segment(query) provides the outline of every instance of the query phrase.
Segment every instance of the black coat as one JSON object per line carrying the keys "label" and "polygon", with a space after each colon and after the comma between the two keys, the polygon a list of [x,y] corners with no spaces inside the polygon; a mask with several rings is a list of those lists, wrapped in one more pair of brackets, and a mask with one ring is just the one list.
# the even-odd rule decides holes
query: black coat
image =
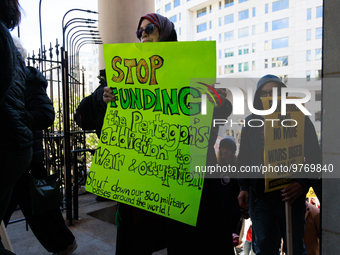
{"label": "black coat", "polygon": [[29,114],[31,125],[31,129],[33,132],[33,156],[32,163],[37,163],[42,162],[44,157],[42,140],[43,136],[42,130],[47,128],[53,124],[55,116],[53,105],[50,99],[46,93],[47,83],[46,79],[40,71],[32,67],[27,66],[26,69],[26,89],[25,98],[26,102],[25,107]]}
{"label": "black coat", "polygon": [[0,129],[0,150],[6,150],[10,148],[19,149],[25,149],[32,146],[32,133],[28,126],[30,126],[28,113],[25,108],[25,100],[24,96],[25,90],[25,66],[22,57],[14,44],[11,36],[7,28],[4,23],[0,21],[0,55],[1,59],[0,64],[0,118],[1,122]]}

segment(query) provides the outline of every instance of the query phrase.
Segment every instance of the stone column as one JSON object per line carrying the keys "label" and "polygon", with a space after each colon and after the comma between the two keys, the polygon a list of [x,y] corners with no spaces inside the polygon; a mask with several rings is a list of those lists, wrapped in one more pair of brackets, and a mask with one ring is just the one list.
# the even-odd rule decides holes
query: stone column
{"label": "stone column", "polygon": [[[148,13],[155,12],[155,0],[123,0],[98,0],[99,22],[99,29],[100,35],[104,44],[121,43],[134,43],[139,42],[135,34],[140,17]],[[104,69],[104,60],[102,47],[100,44],[99,49],[99,70]]]}
{"label": "stone column", "polygon": [[339,254],[340,232],[340,178],[340,140],[339,136],[340,128],[340,106],[339,102],[340,88],[340,28],[339,24],[340,20],[339,12],[340,8],[340,1],[334,0],[324,0],[323,44],[323,80],[322,87],[323,91],[322,104],[322,110],[323,114],[322,123],[322,138],[323,164],[333,164],[336,172],[337,178],[330,179],[324,178],[322,181],[322,202],[321,206],[322,224],[322,254],[326,255],[335,254]]}

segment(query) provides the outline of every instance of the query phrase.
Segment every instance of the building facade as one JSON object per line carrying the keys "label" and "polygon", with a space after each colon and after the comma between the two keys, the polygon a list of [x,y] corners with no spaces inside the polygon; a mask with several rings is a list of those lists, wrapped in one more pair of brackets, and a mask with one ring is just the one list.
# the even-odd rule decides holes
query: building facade
{"label": "building facade", "polygon": [[[175,25],[179,41],[196,41],[211,40],[216,41],[217,78],[233,77],[257,79],[267,74],[274,74],[278,76],[290,87],[296,86],[307,88],[311,93],[312,98],[306,106],[311,113],[310,119],[314,122],[319,138],[321,129],[321,73],[322,51],[322,28],[323,4],[322,0],[301,0],[297,1],[289,0],[224,0],[220,1],[212,0],[156,0],[156,12],[169,18]],[[229,133],[237,138],[240,136],[241,125],[232,127],[226,127],[219,132],[222,137]],[[228,93],[228,98],[233,99]]]}

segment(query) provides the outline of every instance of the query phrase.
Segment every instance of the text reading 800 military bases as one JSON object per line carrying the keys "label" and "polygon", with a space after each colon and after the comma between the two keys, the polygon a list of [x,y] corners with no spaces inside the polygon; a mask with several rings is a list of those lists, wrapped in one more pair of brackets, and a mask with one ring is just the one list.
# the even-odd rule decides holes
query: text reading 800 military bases
{"label": "text reading 800 military bases", "polygon": [[[154,121],[143,121],[143,115],[136,111],[132,113],[132,118],[131,125],[127,124],[126,118],[118,116],[118,110],[112,111],[107,116],[107,120],[108,127],[102,130],[101,143],[110,147],[116,147],[137,152],[150,160],[142,160],[132,159],[130,165],[126,168],[142,176],[154,176],[160,179],[162,186],[170,187],[169,180],[173,180],[179,185],[185,185],[195,187],[201,189],[203,185],[203,173],[194,172],[190,172],[191,155],[187,154],[182,154],[178,148],[181,143],[188,146],[192,145],[198,148],[207,148],[210,128],[208,126],[198,127],[165,123],[161,119],[161,115],[156,115]],[[119,201],[124,201],[129,204],[135,205],[153,211],[157,211],[162,214],[169,214],[171,207],[181,209],[180,214],[184,213],[189,205],[168,194],[166,197],[158,195],[159,193],[148,190],[138,190],[119,187],[119,180],[108,190],[104,188],[109,179],[108,175],[105,180],[97,180],[95,176],[95,172],[90,171],[88,175],[87,184],[92,187],[93,193]],[[121,153],[112,154],[108,149],[99,147],[96,151],[93,159],[95,164],[100,165],[105,169],[120,171],[126,160],[126,156]],[[177,165],[171,164],[158,164],[151,159],[169,161],[169,151],[172,151]],[[158,140],[158,144],[153,144],[153,139]],[[163,141],[163,145],[159,145],[159,140]],[[198,118],[195,123],[199,123]]]}
{"label": "text reading 800 military bases", "polygon": [[[127,170],[135,172],[141,176],[154,176],[158,178],[162,181],[162,186],[170,187],[169,179],[175,180],[178,185],[186,185],[201,188],[203,184],[201,173],[190,173],[188,167],[190,164],[191,158],[189,154],[183,155],[178,147],[180,143],[187,144],[193,144],[198,147],[203,148],[207,146],[208,141],[209,127],[202,127],[197,129],[191,126],[189,127],[182,125],[171,125],[162,121],[160,115],[156,115],[154,121],[143,121],[143,115],[139,112],[134,112],[131,125],[128,127],[125,117],[118,117],[118,111],[111,112],[106,119],[109,127],[102,129],[101,143],[107,145],[135,151],[147,157],[165,160],[169,159],[169,151],[177,151],[175,155],[177,166],[165,165],[158,165],[151,160],[138,162],[133,158]],[[171,207],[177,208],[181,210],[180,214],[184,213],[189,205],[170,195],[165,197],[156,192],[145,190],[130,189],[119,186],[119,180],[108,189],[104,186],[108,183],[109,175],[103,180],[96,179],[95,172],[90,171],[87,178],[87,185],[91,186],[94,194],[120,201],[150,210],[169,215]],[[108,149],[99,147],[96,151],[93,159],[95,164],[100,165],[105,169],[120,171],[125,162],[126,156],[120,153],[112,154]],[[152,144],[153,136],[158,139],[165,140],[165,145],[163,146]],[[138,138],[137,132],[142,135]],[[145,134],[149,135],[148,139]]]}

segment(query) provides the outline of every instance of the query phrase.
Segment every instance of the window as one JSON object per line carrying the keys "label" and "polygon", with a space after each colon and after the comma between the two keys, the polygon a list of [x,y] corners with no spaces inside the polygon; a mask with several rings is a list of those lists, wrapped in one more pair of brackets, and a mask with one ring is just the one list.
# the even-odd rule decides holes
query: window
{"label": "window", "polygon": [[315,80],[320,80],[321,78],[321,70],[319,69],[320,70],[315,70]]}
{"label": "window", "polygon": [[255,70],[255,61],[252,61],[252,70]]}
{"label": "window", "polygon": [[322,49],[316,49],[315,52],[315,60],[321,60],[322,58]]}
{"label": "window", "polygon": [[238,49],[238,55],[242,55],[242,46],[239,46]]}
{"label": "window", "polygon": [[316,10],[316,18],[319,18],[323,16],[323,6],[319,6],[321,7],[317,7]]}
{"label": "window", "polygon": [[255,53],[256,48],[256,44],[254,42],[252,45],[252,53]]}
{"label": "window", "polygon": [[239,3],[245,2],[249,0],[239,0]]}
{"label": "window", "polygon": [[267,41],[266,39],[265,44],[264,46],[266,47],[264,47],[266,51],[267,49],[268,51],[268,39]]}
{"label": "window", "polygon": [[174,23],[177,22],[177,15],[175,15],[171,17],[170,16],[169,20]]}
{"label": "window", "polygon": [[289,46],[288,39],[288,37],[284,37],[284,38],[273,39],[272,42],[272,49],[275,49],[287,47]]}
{"label": "window", "polygon": [[322,39],[322,28],[316,28],[316,39]]}
{"label": "window", "polygon": [[249,71],[249,64],[250,63],[246,62],[244,64],[244,71]]}
{"label": "window", "polygon": [[307,29],[306,38],[307,41],[311,40],[311,29]]}
{"label": "window", "polygon": [[268,59],[265,59],[264,62],[264,67],[265,69],[268,68]]}
{"label": "window", "polygon": [[268,32],[268,22],[265,22],[265,32]]}
{"label": "window", "polygon": [[239,63],[238,66],[238,71],[240,72],[244,71],[248,71],[249,69],[249,63],[247,62],[243,62],[245,63]]}
{"label": "window", "polygon": [[322,97],[321,91],[315,91],[315,101],[321,101]]}
{"label": "window", "polygon": [[219,3],[219,10],[221,10],[221,0]]}
{"label": "window", "polygon": [[234,39],[234,31],[232,31],[224,33],[224,41],[228,41]]}
{"label": "window", "polygon": [[227,57],[231,57],[234,56],[234,48],[228,48],[227,50],[226,48],[224,52],[225,54],[226,59]]}
{"label": "window", "polygon": [[276,30],[287,28],[289,27],[289,18],[285,18],[283,19],[272,21],[272,29],[273,31]]}
{"label": "window", "polygon": [[220,16],[219,18],[219,25],[220,27],[222,23],[221,18]]}
{"label": "window", "polygon": [[249,45],[247,44],[248,45],[244,45],[243,48],[243,54],[248,54],[249,52]]}
{"label": "window", "polygon": [[321,111],[316,111],[315,114],[315,120],[316,122],[320,122],[321,120]]}
{"label": "window", "polygon": [[209,36],[209,41],[212,41],[212,36]]}
{"label": "window", "polygon": [[181,21],[181,11],[179,14],[179,21]]}
{"label": "window", "polygon": [[282,57],[278,57],[272,58],[272,67],[275,67],[288,66],[288,56],[284,56]]}
{"label": "window", "polygon": [[212,5],[209,5],[209,13],[213,12],[212,11]]}
{"label": "window", "polygon": [[289,8],[289,1],[287,0],[282,0],[274,2],[272,4],[272,10],[273,12]]}
{"label": "window", "polygon": [[197,10],[197,18],[203,16],[207,14],[207,11],[205,6],[204,8],[203,8],[199,10]]}
{"label": "window", "polygon": [[307,20],[310,20],[311,18],[311,9],[309,9],[311,8],[307,9]]}
{"label": "window", "polygon": [[222,39],[222,35],[220,33],[219,35],[219,43],[221,43]]}
{"label": "window", "polygon": [[267,9],[269,9],[268,4],[265,4],[265,14],[267,14],[269,10]]}
{"label": "window", "polygon": [[308,70],[306,72],[306,81],[310,81],[311,72],[312,71]]}
{"label": "window", "polygon": [[234,73],[234,65],[232,64],[228,65],[225,65],[225,74]]}
{"label": "window", "polygon": [[179,29],[179,35],[181,35],[181,26]]}
{"label": "window", "polygon": [[254,24],[252,27],[252,35],[255,35],[256,31],[256,26]]}
{"label": "window", "polygon": [[234,5],[234,0],[225,0],[225,8],[229,7]]}
{"label": "window", "polygon": [[207,38],[205,38],[197,40],[198,41],[207,41]]}
{"label": "window", "polygon": [[207,24],[206,23],[202,23],[204,24],[197,25],[197,33],[199,33],[207,30]]}
{"label": "window", "polygon": [[171,10],[171,3],[170,3],[166,5],[165,6],[165,12],[167,12]]}
{"label": "window", "polygon": [[157,12],[157,14],[160,14],[160,9],[158,9]]}
{"label": "window", "polygon": [[311,50],[307,50],[306,53],[306,61],[311,61]]}
{"label": "window", "polygon": [[249,10],[243,10],[245,11],[240,11],[239,14],[239,21],[242,20],[250,18],[249,17]]}
{"label": "window", "polygon": [[222,66],[219,66],[219,75],[223,74],[222,73]]}
{"label": "window", "polygon": [[180,0],[174,0],[174,8],[180,5]]}
{"label": "window", "polygon": [[252,17],[255,17],[256,15],[256,10],[254,6],[252,9]]}
{"label": "window", "polygon": [[219,50],[219,59],[223,58],[222,57],[222,52],[223,51]]}
{"label": "window", "polygon": [[234,14],[231,14],[224,17],[224,22],[225,26],[227,24],[229,24],[234,22]]}
{"label": "window", "polygon": [[212,21],[209,21],[209,29],[212,29]]}
{"label": "window", "polygon": [[246,28],[242,28],[238,30],[238,38],[240,38],[245,37],[249,35],[249,27],[244,27]]}

